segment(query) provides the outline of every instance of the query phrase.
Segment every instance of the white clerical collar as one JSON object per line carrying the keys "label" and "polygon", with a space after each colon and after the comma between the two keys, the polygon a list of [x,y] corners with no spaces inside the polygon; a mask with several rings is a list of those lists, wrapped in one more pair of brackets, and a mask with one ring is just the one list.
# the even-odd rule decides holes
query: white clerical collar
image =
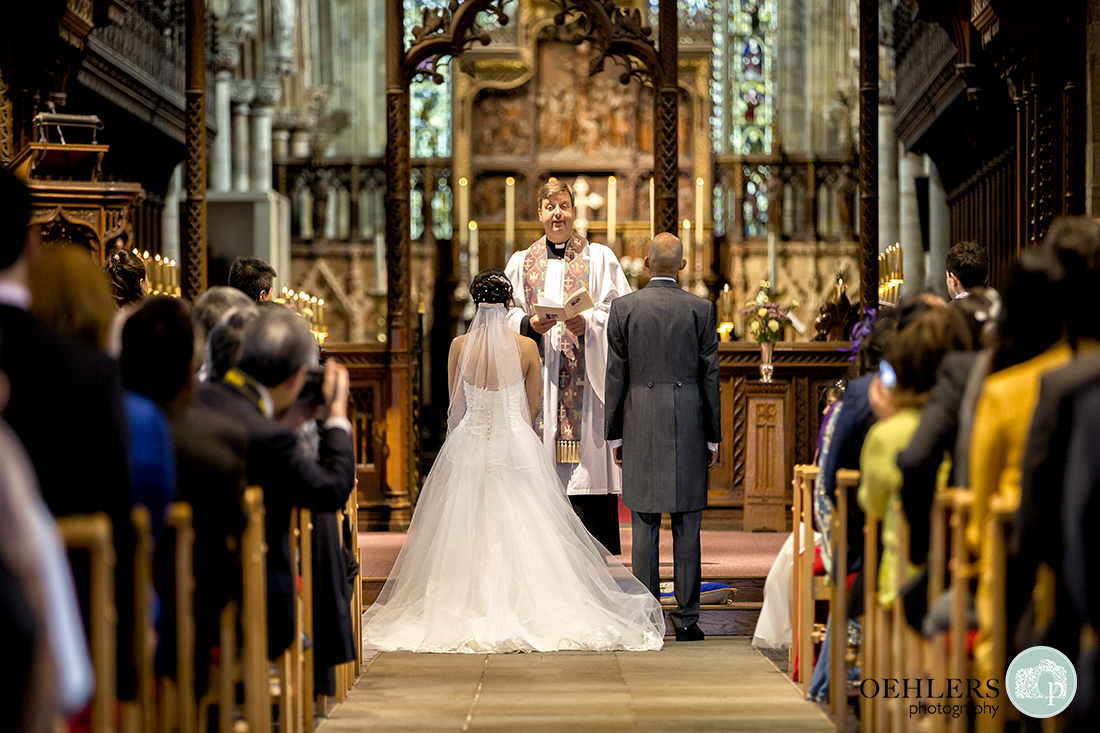
{"label": "white clerical collar", "polygon": [[674,283],[678,284],[676,278],[670,277],[660,276],[650,277],[650,282],[657,281],[670,281]]}
{"label": "white clerical collar", "polygon": [[4,281],[0,280],[0,305],[5,305],[17,308],[26,311],[30,310],[32,300],[30,290],[26,285],[11,281]]}

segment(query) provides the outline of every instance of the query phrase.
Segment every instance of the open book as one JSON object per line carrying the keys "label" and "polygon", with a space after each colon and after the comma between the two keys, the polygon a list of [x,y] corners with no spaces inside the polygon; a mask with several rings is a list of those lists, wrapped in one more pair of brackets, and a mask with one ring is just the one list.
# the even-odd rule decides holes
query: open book
{"label": "open book", "polygon": [[561,321],[570,319],[594,307],[592,299],[586,288],[582,287],[567,298],[565,304],[560,304],[540,293],[537,300],[533,305],[534,312],[542,319],[552,321]]}

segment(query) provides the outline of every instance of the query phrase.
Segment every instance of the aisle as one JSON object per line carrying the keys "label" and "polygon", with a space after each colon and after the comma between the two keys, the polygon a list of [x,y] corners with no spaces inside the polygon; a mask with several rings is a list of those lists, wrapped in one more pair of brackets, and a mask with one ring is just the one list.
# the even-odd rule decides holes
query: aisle
{"label": "aisle", "polygon": [[795,686],[752,647],[746,637],[724,637],[697,643],[678,643],[668,638],[663,651],[646,653],[583,653],[577,652],[495,655],[440,655],[389,653],[374,657],[354,691],[320,727],[321,733],[443,731],[486,731],[590,733],[609,731],[658,731],[665,733],[768,731],[832,731],[832,726],[816,706],[803,700]]}

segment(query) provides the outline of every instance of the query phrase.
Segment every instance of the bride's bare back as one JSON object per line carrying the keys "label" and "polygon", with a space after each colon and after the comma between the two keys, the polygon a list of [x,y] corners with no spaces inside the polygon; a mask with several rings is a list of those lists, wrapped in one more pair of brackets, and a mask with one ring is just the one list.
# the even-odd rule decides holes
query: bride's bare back
{"label": "bride's bare back", "polygon": [[[520,356],[519,362],[520,372],[524,380],[528,404],[532,418],[541,408],[541,362],[537,345],[532,339],[513,333]],[[484,365],[473,362],[466,364],[461,376],[464,381],[479,388],[491,390],[501,389],[501,380],[509,376],[497,374],[493,364]],[[449,352],[448,363],[449,393],[453,395],[455,389],[459,360],[467,335],[460,335],[453,340]]]}

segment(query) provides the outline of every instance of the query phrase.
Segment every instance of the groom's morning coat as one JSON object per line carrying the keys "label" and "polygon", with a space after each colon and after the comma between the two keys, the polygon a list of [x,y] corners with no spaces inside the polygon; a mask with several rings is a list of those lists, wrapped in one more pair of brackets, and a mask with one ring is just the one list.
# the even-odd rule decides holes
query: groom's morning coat
{"label": "groom's morning coat", "polygon": [[605,437],[609,440],[623,439],[623,501],[632,511],[657,513],[698,511],[707,506],[708,443],[720,443],[720,420],[718,342],[712,303],[689,293],[670,280],[654,280],[641,290],[612,301],[608,323],[609,354],[607,368]]}

